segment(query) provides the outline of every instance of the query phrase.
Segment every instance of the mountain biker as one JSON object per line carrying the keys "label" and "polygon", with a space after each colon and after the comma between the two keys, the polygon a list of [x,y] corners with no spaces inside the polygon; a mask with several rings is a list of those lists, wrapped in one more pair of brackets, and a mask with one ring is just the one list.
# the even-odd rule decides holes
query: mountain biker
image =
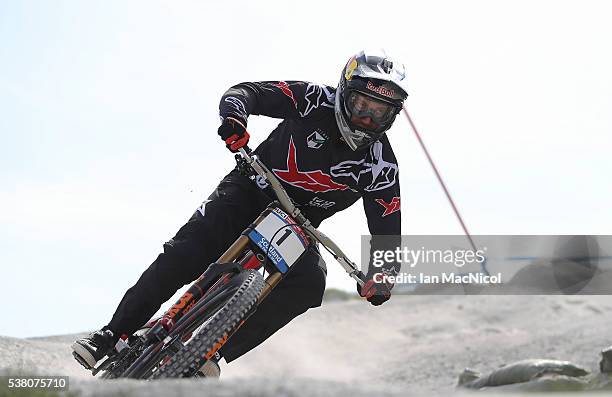
{"label": "mountain biker", "polygon": [[[372,237],[401,234],[400,193],[397,161],[385,132],[391,127],[407,96],[403,66],[384,55],[361,51],[350,59],[343,69],[337,88],[300,81],[275,81],[240,83],[227,90],[220,100],[221,124],[217,132],[233,153],[248,143],[247,120],[250,115],[263,115],[283,120],[255,151],[259,158],[278,178],[290,196],[315,227],[338,211],[344,210],[362,198],[369,229]],[[235,168],[223,180],[172,239],[164,244],[164,250],[126,293],[108,325],[71,345],[82,365],[91,368],[113,348],[120,335],[130,335],[141,327],[180,287],[193,281],[222,254],[225,250],[273,199],[264,180],[243,176]],[[326,268],[318,253],[308,250],[248,320],[220,350],[216,360],[209,360],[208,375],[218,376],[218,359],[223,357],[228,363],[258,345],[297,316],[312,308],[320,306],[325,286]],[[389,299],[392,285],[373,281],[374,271],[369,271],[363,288],[358,286],[358,293],[374,305],[380,305]],[[396,266],[387,265],[386,272],[397,272]]]}

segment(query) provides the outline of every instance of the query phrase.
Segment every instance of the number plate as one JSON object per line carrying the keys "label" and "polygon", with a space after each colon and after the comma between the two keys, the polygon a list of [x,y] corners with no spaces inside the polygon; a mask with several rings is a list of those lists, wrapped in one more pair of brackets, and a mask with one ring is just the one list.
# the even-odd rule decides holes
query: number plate
{"label": "number plate", "polygon": [[268,257],[281,273],[286,273],[291,266],[293,265],[308,246],[308,241],[302,230],[296,225],[294,220],[282,210],[275,208],[250,232],[248,236]]}

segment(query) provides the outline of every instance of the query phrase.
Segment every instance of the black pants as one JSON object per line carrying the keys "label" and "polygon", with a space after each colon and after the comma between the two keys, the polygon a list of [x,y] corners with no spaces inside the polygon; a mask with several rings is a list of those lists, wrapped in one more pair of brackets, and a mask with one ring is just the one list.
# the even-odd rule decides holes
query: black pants
{"label": "black pants", "polygon": [[[164,250],[129,290],[125,294],[108,326],[116,335],[131,334],[147,322],[160,307],[180,288],[198,278],[206,269],[209,264],[217,260],[251,222],[255,219],[271,200],[266,196],[246,178],[233,171],[223,179],[215,191],[192,216],[170,241],[164,244]],[[291,269],[283,280],[260,305],[257,310],[220,351],[228,363],[258,345],[297,316],[312,308],[320,306],[325,286],[325,272],[319,265],[320,256],[310,249]]]}

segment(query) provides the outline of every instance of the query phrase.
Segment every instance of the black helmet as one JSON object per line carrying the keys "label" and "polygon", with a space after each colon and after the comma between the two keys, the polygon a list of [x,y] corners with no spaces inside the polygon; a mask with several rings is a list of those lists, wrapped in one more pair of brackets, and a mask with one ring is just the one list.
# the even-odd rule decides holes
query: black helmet
{"label": "black helmet", "polygon": [[[369,146],[383,136],[393,123],[397,114],[401,111],[404,101],[408,95],[405,85],[405,72],[403,64],[391,61],[385,54],[373,53],[362,51],[350,58],[344,69],[336,92],[335,115],[338,126],[344,140],[352,150],[358,150]],[[363,122],[366,118],[370,118],[367,124]]]}

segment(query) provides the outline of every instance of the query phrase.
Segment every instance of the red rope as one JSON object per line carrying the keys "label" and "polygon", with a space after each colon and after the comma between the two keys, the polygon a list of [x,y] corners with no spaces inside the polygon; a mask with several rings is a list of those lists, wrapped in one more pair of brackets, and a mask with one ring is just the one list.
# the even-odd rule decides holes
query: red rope
{"label": "red rope", "polygon": [[404,107],[403,111],[423,150],[437,178],[445,193],[447,198],[450,203],[457,218],[458,219],[473,250],[476,252],[477,250],[476,246],[466,226],[464,221],[447,188],[437,168],[424,143],[418,131],[406,109]]}

